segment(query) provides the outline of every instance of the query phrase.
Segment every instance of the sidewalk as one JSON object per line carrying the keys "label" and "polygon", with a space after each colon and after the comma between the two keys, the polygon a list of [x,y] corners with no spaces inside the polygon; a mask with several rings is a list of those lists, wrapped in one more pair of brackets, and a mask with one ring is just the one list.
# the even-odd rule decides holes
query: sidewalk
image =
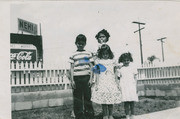
{"label": "sidewalk", "polygon": [[170,109],[157,112],[150,113],[148,114],[138,115],[133,118],[136,119],[180,119],[180,107],[175,108],[171,109]]}

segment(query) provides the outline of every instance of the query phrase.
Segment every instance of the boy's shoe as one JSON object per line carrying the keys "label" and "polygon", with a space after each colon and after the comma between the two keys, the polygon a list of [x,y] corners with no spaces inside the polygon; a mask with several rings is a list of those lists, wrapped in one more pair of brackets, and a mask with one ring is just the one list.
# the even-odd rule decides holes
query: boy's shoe
{"label": "boy's shoe", "polygon": [[114,119],[113,116],[109,116],[109,118],[107,119]]}
{"label": "boy's shoe", "polygon": [[75,119],[86,119],[86,118],[84,114],[80,114],[80,115],[75,116]]}
{"label": "boy's shoe", "polygon": [[128,115],[126,115],[126,119],[130,119],[130,116]]}
{"label": "boy's shoe", "polygon": [[103,119],[108,119],[108,116],[103,116]]}
{"label": "boy's shoe", "polygon": [[85,113],[84,113],[86,117],[86,119],[94,119],[94,112],[91,112],[85,111]]}
{"label": "boy's shoe", "polygon": [[71,117],[74,118],[75,118],[75,115],[73,110],[71,113]]}
{"label": "boy's shoe", "polygon": [[131,114],[130,119],[134,119],[134,115],[132,115]]}

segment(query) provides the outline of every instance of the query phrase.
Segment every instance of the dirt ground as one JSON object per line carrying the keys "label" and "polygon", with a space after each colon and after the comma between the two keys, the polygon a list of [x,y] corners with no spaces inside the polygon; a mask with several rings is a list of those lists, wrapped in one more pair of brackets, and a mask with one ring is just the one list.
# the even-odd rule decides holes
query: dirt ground
{"label": "dirt ground", "polygon": [[[35,109],[31,110],[15,111],[12,112],[12,119],[73,119],[71,116],[72,109],[72,105],[66,105],[59,107],[47,108]],[[141,98],[140,97],[140,101],[135,103],[135,115],[139,115],[158,111],[176,107],[176,101],[177,100],[166,97],[160,98],[153,97],[149,98],[143,98],[145,97]],[[123,107],[123,103],[116,105],[114,105],[114,111],[113,115],[115,119],[124,119],[125,117],[124,109]],[[95,118],[93,119],[102,119],[102,113],[101,105],[93,104],[94,109],[95,113]]]}

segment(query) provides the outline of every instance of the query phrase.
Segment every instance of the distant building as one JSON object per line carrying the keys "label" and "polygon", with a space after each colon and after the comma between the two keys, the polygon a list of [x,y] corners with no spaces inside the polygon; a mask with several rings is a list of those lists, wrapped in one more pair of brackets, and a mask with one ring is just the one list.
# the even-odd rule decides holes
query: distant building
{"label": "distant building", "polygon": [[10,55],[11,61],[17,62],[15,61],[30,61],[35,62],[35,61],[37,62],[42,61],[43,63],[43,51],[42,36],[34,35],[18,34],[11,33],[10,36],[10,41],[11,45],[10,49],[11,47],[10,53],[11,51],[11,57]]}

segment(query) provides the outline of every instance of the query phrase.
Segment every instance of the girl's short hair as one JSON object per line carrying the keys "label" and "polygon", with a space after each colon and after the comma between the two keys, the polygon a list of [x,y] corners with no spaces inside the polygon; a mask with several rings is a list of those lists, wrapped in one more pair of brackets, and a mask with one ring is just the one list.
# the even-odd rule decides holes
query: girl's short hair
{"label": "girl's short hair", "polygon": [[133,59],[132,56],[130,52],[126,53],[123,53],[119,58],[118,63],[126,61],[125,60],[125,59],[129,59],[131,63],[132,61],[133,63]]}
{"label": "girl's short hair", "polygon": [[79,34],[76,38],[75,44],[78,42],[82,41],[86,43],[86,36],[82,34]]}
{"label": "girl's short hair", "polygon": [[103,44],[98,50],[98,55],[97,53],[98,58],[102,59],[103,52],[107,51],[109,55],[109,59],[113,59],[114,57],[114,55],[110,48],[107,44]]}
{"label": "girl's short hair", "polygon": [[95,38],[98,39],[100,34],[104,34],[107,38],[107,39],[106,43],[109,39],[110,35],[107,30],[104,29],[100,31],[96,34]]}

